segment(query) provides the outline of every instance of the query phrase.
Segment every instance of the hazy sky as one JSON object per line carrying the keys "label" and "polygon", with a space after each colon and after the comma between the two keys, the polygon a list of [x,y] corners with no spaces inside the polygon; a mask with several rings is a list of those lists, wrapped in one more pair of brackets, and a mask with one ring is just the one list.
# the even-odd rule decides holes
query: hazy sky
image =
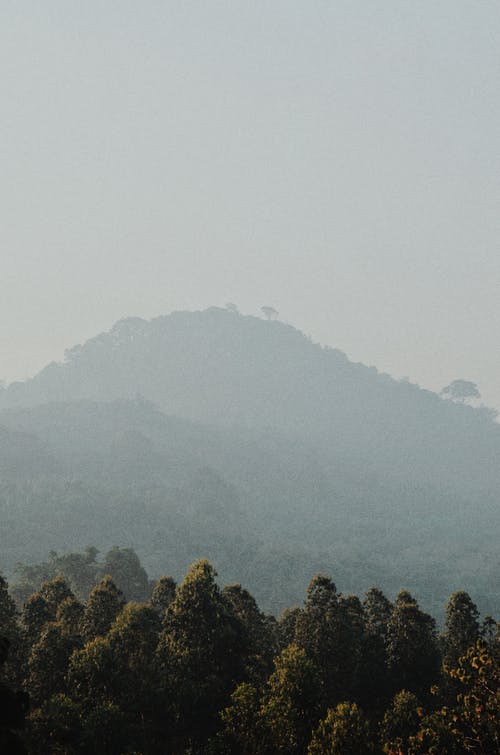
{"label": "hazy sky", "polygon": [[500,405],[500,3],[496,0],[197,0],[102,0],[0,0],[1,157],[0,379],[26,378],[72,345],[108,328],[119,318],[134,315],[148,318],[174,310],[236,302],[244,313],[257,313],[262,304],[275,305],[282,317],[319,341],[339,347],[355,359],[436,389],[458,376],[478,381],[486,403]]}

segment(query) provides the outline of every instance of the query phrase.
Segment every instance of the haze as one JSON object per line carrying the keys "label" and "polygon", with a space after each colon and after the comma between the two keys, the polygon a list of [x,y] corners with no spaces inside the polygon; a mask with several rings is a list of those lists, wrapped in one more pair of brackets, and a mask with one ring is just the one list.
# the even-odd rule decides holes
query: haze
{"label": "haze", "polygon": [[498,252],[500,149],[500,6],[495,2],[343,2],[129,2],[3,2],[0,9],[1,101],[1,167],[0,377],[8,381],[30,376],[69,347],[134,314],[143,317],[235,301],[243,312],[254,313],[267,303],[315,339],[342,349],[353,358],[436,390],[458,376],[478,382],[485,403],[500,407],[500,361],[498,357],[500,256]]}

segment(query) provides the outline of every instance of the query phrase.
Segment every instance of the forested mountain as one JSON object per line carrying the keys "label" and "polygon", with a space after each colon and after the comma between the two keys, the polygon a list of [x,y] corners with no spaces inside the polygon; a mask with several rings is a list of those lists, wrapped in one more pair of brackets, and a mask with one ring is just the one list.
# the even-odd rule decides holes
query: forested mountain
{"label": "forested mountain", "polygon": [[330,455],[346,463],[355,462],[376,473],[417,481],[473,489],[479,482],[483,491],[498,492],[500,481],[500,427],[491,421],[491,414],[441,400],[437,395],[409,383],[398,382],[372,368],[350,362],[343,353],[314,344],[298,330],[276,321],[269,322],[213,307],[203,312],[179,312],[147,322],[137,318],[120,321],[109,331],[67,351],[64,364],[51,363],[32,380],[11,385],[0,394],[0,408],[35,405],[49,401],[100,400],[145,397],[166,413],[206,423],[272,428],[324,445]]}
{"label": "forested mountain", "polygon": [[426,607],[435,610],[453,589],[468,589],[485,612],[499,613],[500,597],[495,579],[500,565],[496,540],[500,516],[500,428],[489,411],[456,404],[349,360],[338,350],[321,348],[292,327],[214,308],[201,312],[179,312],[147,322],[135,318],[120,322],[109,332],[67,352],[65,363],[50,365],[29,382],[14,384],[0,392],[0,508],[3,525],[0,534],[0,568],[11,572],[16,561],[44,560],[49,550],[80,549],[91,543],[104,550],[113,544],[135,546],[152,576],[166,571],[178,575],[200,554],[215,560],[224,579],[246,583],[267,610],[277,610],[298,600],[311,576],[320,569],[332,573],[349,591],[365,591],[374,580],[393,593],[403,585],[415,591]]}

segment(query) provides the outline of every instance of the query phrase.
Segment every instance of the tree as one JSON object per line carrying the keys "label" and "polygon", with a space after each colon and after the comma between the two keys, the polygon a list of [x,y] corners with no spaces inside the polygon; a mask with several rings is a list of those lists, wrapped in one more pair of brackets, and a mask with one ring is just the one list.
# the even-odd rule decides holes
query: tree
{"label": "tree", "polygon": [[81,737],[81,712],[73,700],[67,695],[63,693],[58,693],[42,702],[41,706],[32,711],[29,717],[29,729],[28,740],[30,751],[33,755],[44,755],[48,752],[55,753],[70,753],[75,752]]}
{"label": "tree", "polygon": [[481,626],[481,636],[486,644],[500,656],[500,623],[498,622],[489,615],[486,615]]}
{"label": "tree", "polygon": [[355,703],[340,703],[333,709],[329,709],[326,716],[320,723],[314,733],[307,750],[308,755],[369,755],[375,751],[371,739],[368,724],[361,711]]}
{"label": "tree", "polygon": [[[68,672],[68,678],[87,723],[87,729],[91,728],[90,720],[99,709],[104,709],[111,704],[113,710],[123,715],[128,739],[127,745],[135,750],[149,752],[153,750],[152,743],[155,739],[155,731],[160,728],[158,711],[161,707],[158,698],[159,681],[156,672],[155,654],[161,621],[157,613],[151,606],[129,602],[118,615],[106,636],[97,637],[71,656]],[[161,708],[162,722],[166,719],[166,709]]]}
{"label": "tree", "polygon": [[479,399],[481,396],[476,383],[461,379],[456,379],[442,389],[441,395],[452,400],[462,403],[469,399]]}
{"label": "tree", "polygon": [[98,566],[96,562],[97,549],[88,546],[84,553],[69,553],[61,555],[54,551],[50,552],[49,560],[35,565],[27,565],[19,564],[16,568],[16,582],[13,588],[13,594],[18,602],[24,603],[33,592],[38,591],[44,582],[49,582],[58,576],[63,577],[79,599],[83,600],[87,598],[90,591],[96,582]]}
{"label": "tree", "polygon": [[298,754],[304,752],[310,737],[310,733],[317,720],[320,709],[321,688],[317,670],[303,649],[292,643],[275,659],[275,668],[267,683],[261,705],[261,716],[267,731],[272,753]]}
{"label": "tree", "polygon": [[367,592],[363,602],[364,620],[364,631],[362,639],[361,656],[357,674],[356,687],[357,697],[366,710],[378,709],[385,706],[391,694],[387,664],[387,629],[393,608],[391,603],[379,588],[373,587]]}
{"label": "tree", "polygon": [[454,755],[473,753],[480,755],[492,755],[500,753],[500,734],[498,724],[500,720],[500,681],[498,660],[482,640],[478,640],[458,661],[454,668],[445,668],[445,675],[457,685],[457,692],[455,700],[443,706],[424,718],[417,734],[410,739],[409,754],[414,755],[426,755],[433,752]]}
{"label": "tree", "polygon": [[78,640],[63,633],[60,626],[54,622],[50,622],[43,631],[39,639],[32,648],[28,662],[28,685],[30,694],[37,705],[48,699],[54,694],[67,691],[66,684],[66,674],[68,663],[72,653],[78,646]]}
{"label": "tree", "polygon": [[339,595],[334,583],[328,576],[316,575],[312,580],[308,588],[304,609],[297,615],[294,640],[300,647],[304,648],[317,667],[323,690],[325,706],[331,707],[340,702],[343,696],[351,692],[360,649],[362,630],[362,609],[358,599],[354,600]]}
{"label": "tree", "polygon": [[244,629],[240,622],[228,609],[215,580],[216,572],[209,562],[205,559],[194,562],[177,591],[165,614],[158,650],[158,658],[164,677],[165,693],[176,700],[179,736],[185,738],[187,747],[189,743],[202,741],[215,732],[218,720],[218,711],[228,703],[230,691],[245,677],[241,651],[244,640]]}
{"label": "tree", "polygon": [[442,637],[444,652],[444,661],[450,665],[454,665],[458,660],[480,637],[479,611],[467,593],[463,591],[453,593],[446,606],[446,615],[444,631]]}
{"label": "tree", "polygon": [[120,548],[115,546],[107,552],[101,571],[102,575],[110,575],[117,587],[125,595],[128,600],[135,601],[146,601],[150,596],[151,588],[147,574],[133,548]]}
{"label": "tree", "polygon": [[279,314],[277,310],[270,306],[262,306],[261,311],[266,319],[269,320],[276,320]]}
{"label": "tree", "polygon": [[21,616],[23,632],[26,644],[33,645],[39,638],[44,627],[51,619],[51,617],[47,602],[40,593],[37,592],[32,594],[24,604]]}
{"label": "tree", "polygon": [[153,590],[151,598],[151,604],[162,616],[175,596],[176,584],[173,578],[169,576],[162,576],[157,582]]}
{"label": "tree", "polygon": [[118,589],[110,576],[105,576],[97,586],[92,591],[84,611],[82,622],[82,631],[83,637],[87,640],[104,635],[108,632],[117,616],[125,604],[123,593]]}
{"label": "tree", "polygon": [[41,596],[45,601],[49,615],[52,620],[56,619],[57,610],[62,603],[68,599],[74,599],[74,595],[65,579],[62,575],[58,575],[52,579],[42,584],[39,592]]}
{"label": "tree", "polygon": [[435,621],[427,614],[420,610],[416,601],[408,592],[403,590],[398,595],[387,628],[387,638],[386,642],[388,663],[393,689],[397,690],[406,689],[418,695],[425,695],[436,678],[439,670],[440,658],[435,627]]}
{"label": "tree", "polygon": [[17,612],[15,604],[8,591],[8,585],[5,579],[0,574],[0,636],[9,643],[9,654],[5,664],[5,677],[11,683],[18,683],[22,672],[23,654],[24,649],[23,647],[21,631],[17,619]]}
{"label": "tree", "polygon": [[260,708],[260,696],[256,687],[244,681],[235,690],[231,696],[231,704],[222,711],[221,716],[223,728],[215,742],[215,752],[239,753],[241,755],[262,755],[266,750],[265,744],[266,738],[265,728],[262,720]]}
{"label": "tree", "polygon": [[422,711],[419,701],[415,695],[405,690],[401,690],[395,696],[390,706],[385,712],[381,726],[381,744],[384,752],[390,754],[407,753],[410,738],[416,734],[420,726]]}
{"label": "tree", "polygon": [[83,605],[73,597],[68,597],[59,605],[56,616],[56,619],[63,633],[68,636],[78,636],[81,632],[81,624],[83,619],[84,609]]}
{"label": "tree", "polygon": [[[0,752],[12,755],[27,755],[27,751],[16,732],[24,728],[25,720],[28,704],[27,696],[23,693],[16,693],[8,686],[0,681]],[[10,647],[10,640],[6,637],[0,635],[0,673],[7,660]]]}
{"label": "tree", "polygon": [[15,604],[8,591],[8,585],[5,579],[0,574],[0,633],[11,641],[17,630],[17,624],[16,617],[17,613]]}
{"label": "tree", "polygon": [[253,596],[238,583],[224,588],[222,595],[228,606],[229,610],[238,621],[243,629],[242,640],[242,658],[245,670],[245,676],[255,682],[263,682],[270,672],[275,649],[275,622],[271,622],[259,609]]}
{"label": "tree", "polygon": [[287,608],[282,611],[277,624],[277,640],[279,649],[282,650],[295,640],[297,624],[301,615],[303,610],[299,606],[295,606],[290,609]]}

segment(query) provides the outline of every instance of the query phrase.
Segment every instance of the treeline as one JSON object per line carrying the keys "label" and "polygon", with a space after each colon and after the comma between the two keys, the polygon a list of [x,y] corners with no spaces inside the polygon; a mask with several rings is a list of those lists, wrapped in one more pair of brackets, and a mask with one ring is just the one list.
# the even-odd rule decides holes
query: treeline
{"label": "treeline", "polygon": [[[456,592],[448,601],[442,633],[438,633],[434,619],[421,610],[411,594],[402,590],[393,603],[377,588],[370,589],[363,599],[340,593],[331,579],[320,574],[311,581],[303,606],[287,610],[277,619],[262,612],[249,592],[237,584],[220,589],[212,565],[204,559],[195,563],[178,586],[171,577],[162,577],[153,585],[141,584],[149,598],[128,602],[111,575],[100,576],[93,551],[87,553],[87,586],[97,574],[99,580],[84,600],[61,574],[51,577],[17,607],[5,580],[0,578],[0,656],[4,679],[0,688],[0,751],[4,753],[117,753],[220,755],[326,754],[361,755],[368,753],[416,754],[498,753],[500,709],[498,674],[500,650],[499,624],[490,617],[480,622],[478,612],[467,592]],[[131,553],[114,550],[104,561],[132,563]],[[135,570],[123,570],[122,579],[139,590]]]}

